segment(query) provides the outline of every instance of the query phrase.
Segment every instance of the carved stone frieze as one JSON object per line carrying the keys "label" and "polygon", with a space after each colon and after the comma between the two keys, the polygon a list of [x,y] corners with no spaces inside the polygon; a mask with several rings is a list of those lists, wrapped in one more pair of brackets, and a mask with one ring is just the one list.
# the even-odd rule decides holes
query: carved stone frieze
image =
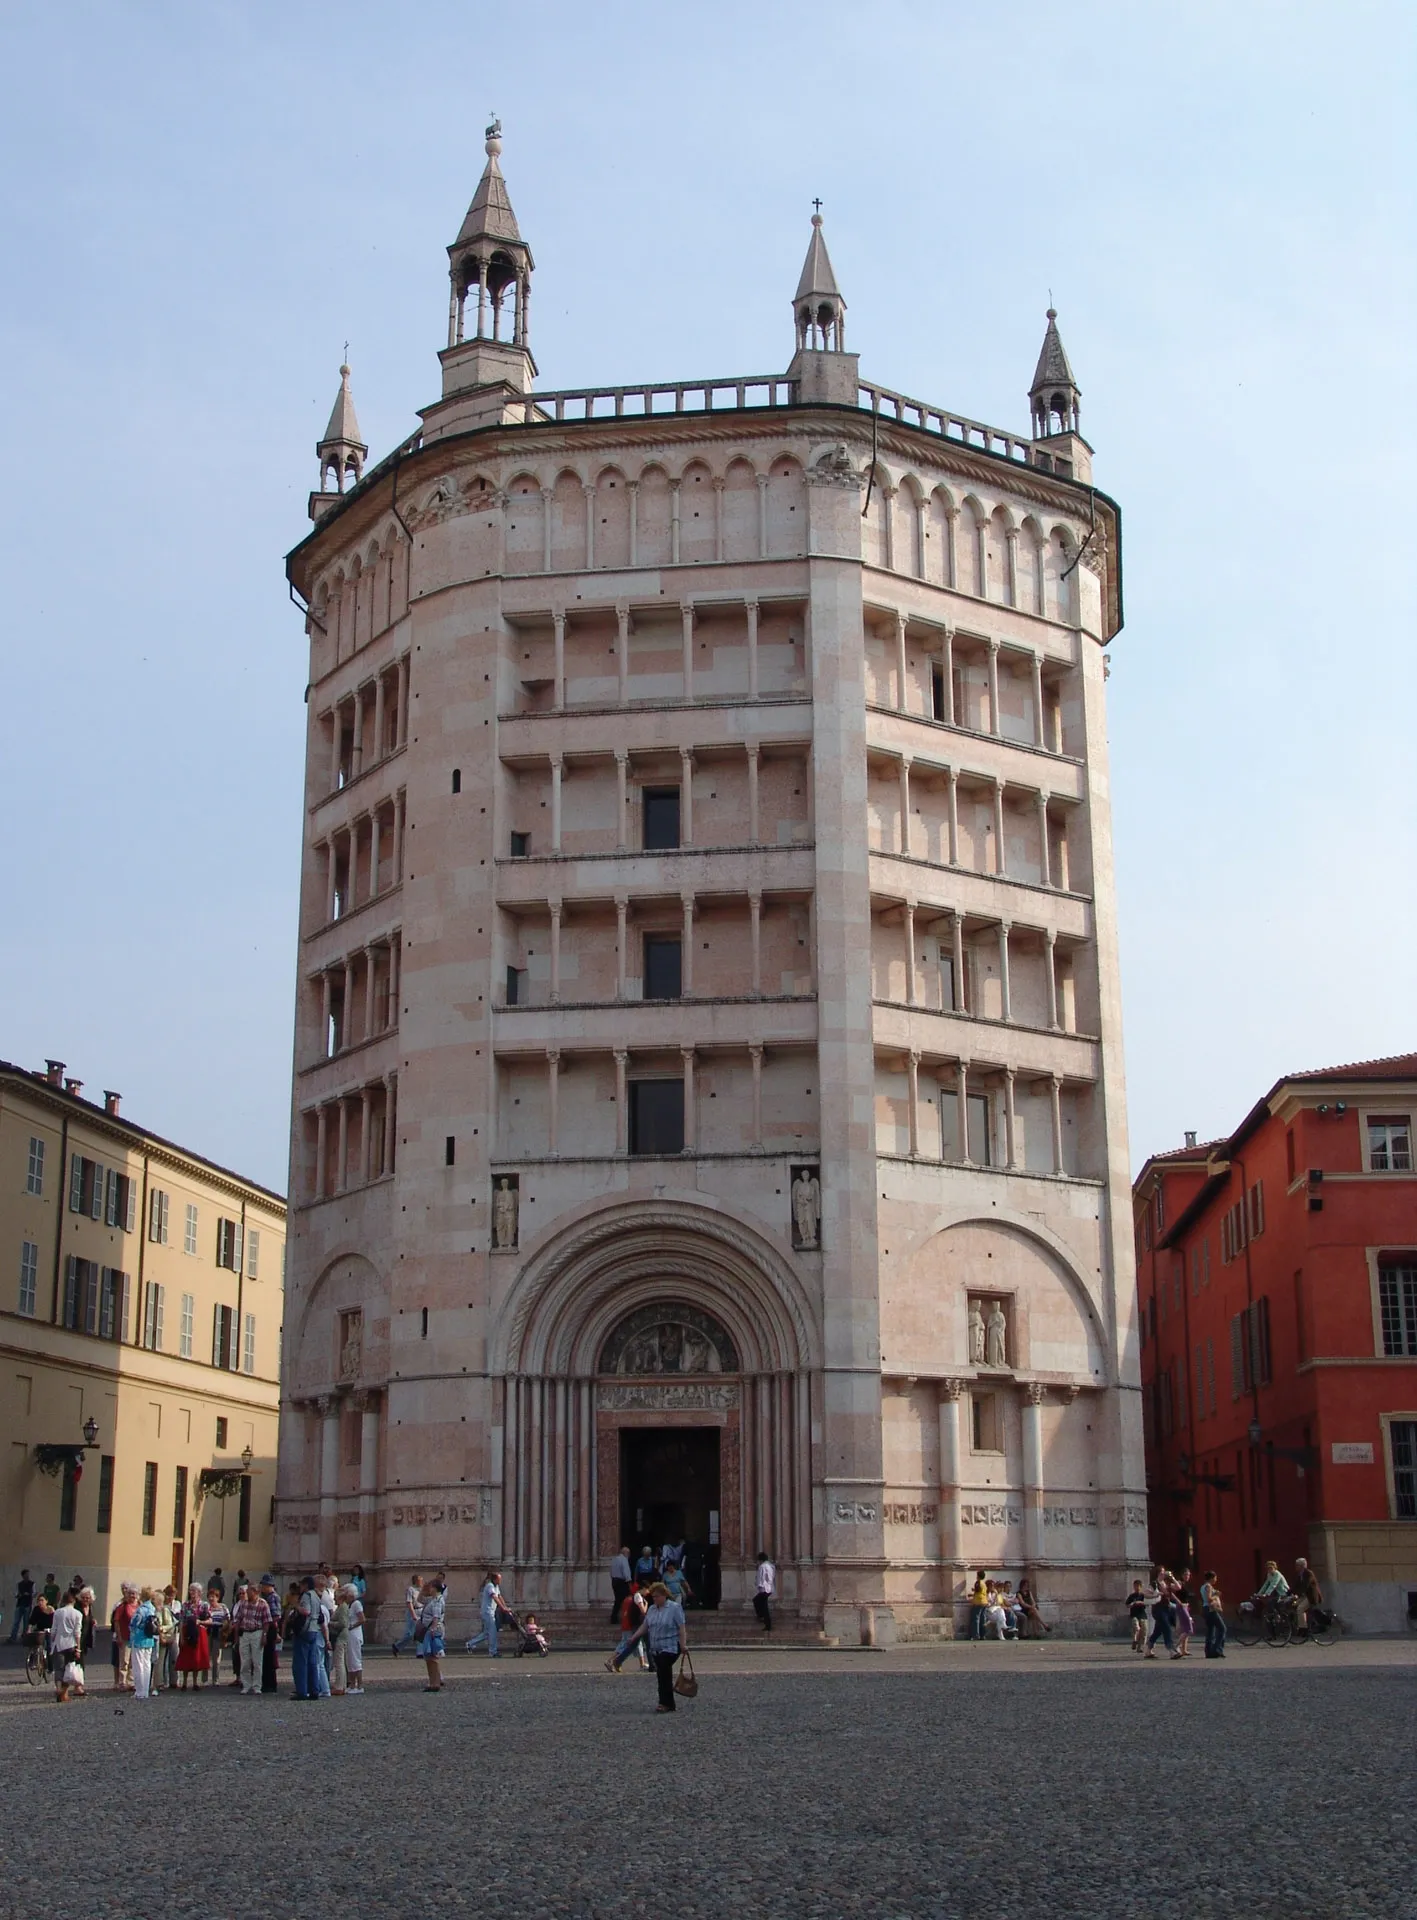
{"label": "carved stone frieze", "polygon": [[736,1383],[703,1381],[682,1383],[599,1383],[596,1392],[597,1410],[603,1412],[627,1412],[730,1411],[739,1405],[739,1389]]}
{"label": "carved stone frieze", "polygon": [[698,1307],[677,1303],[655,1303],[636,1310],[620,1322],[603,1344],[598,1367],[599,1373],[637,1376],[671,1374],[676,1375],[737,1372],[739,1360],[731,1337],[715,1318]]}

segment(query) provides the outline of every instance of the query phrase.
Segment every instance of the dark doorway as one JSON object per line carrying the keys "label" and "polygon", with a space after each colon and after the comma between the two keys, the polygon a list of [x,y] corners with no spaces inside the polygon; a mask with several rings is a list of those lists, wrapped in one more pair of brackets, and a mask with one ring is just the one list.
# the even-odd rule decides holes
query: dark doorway
{"label": "dark doorway", "polygon": [[643,998],[647,1000],[679,999],[682,995],[682,945],[680,936],[647,934],[644,939],[643,972]]}
{"label": "dark doorway", "polygon": [[678,787],[668,788],[645,788],[643,794],[643,846],[645,850],[677,849],[680,844],[680,791]]}
{"label": "dark doorway", "polygon": [[[720,1428],[621,1428],[620,1442],[621,1530],[633,1556],[646,1542],[655,1549],[684,1540],[699,1551],[693,1557],[701,1566],[710,1553],[717,1560],[720,1523]],[[700,1592],[699,1600],[717,1601]]]}
{"label": "dark doorway", "polygon": [[655,1079],[629,1082],[629,1153],[634,1154],[657,1155],[679,1154],[684,1148],[684,1092],[682,1079],[664,1080]]}

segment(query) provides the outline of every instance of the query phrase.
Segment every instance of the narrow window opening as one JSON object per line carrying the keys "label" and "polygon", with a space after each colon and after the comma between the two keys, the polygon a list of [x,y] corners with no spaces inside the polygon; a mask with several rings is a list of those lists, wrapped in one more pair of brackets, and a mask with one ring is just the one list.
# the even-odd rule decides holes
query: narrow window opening
{"label": "narrow window opening", "polygon": [[647,1000],[672,1000],[682,997],[682,945],[680,937],[646,934],[644,940],[643,997]]}
{"label": "narrow window opening", "polygon": [[647,788],[643,791],[643,846],[645,850],[665,850],[676,849],[681,845],[680,809],[680,791],[679,787],[665,788]]}
{"label": "narrow window opening", "polygon": [[452,1167],[455,1163],[455,1136],[447,1136],[445,1140],[445,1166]]}
{"label": "narrow window opening", "polygon": [[451,784],[451,790],[454,795],[461,793],[461,771],[457,768],[452,769]]}
{"label": "narrow window opening", "polygon": [[668,1155],[682,1153],[684,1146],[684,1090],[681,1078],[632,1081],[629,1087],[629,1150],[631,1154]]}

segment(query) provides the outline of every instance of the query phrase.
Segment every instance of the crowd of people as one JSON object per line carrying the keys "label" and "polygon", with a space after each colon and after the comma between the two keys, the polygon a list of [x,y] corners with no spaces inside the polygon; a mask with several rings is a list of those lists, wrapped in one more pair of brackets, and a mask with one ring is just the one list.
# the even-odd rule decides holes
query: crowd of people
{"label": "crowd of people", "polygon": [[[1138,1578],[1126,1600],[1132,1628],[1131,1648],[1145,1658],[1158,1658],[1157,1645],[1163,1644],[1173,1660],[1190,1655],[1198,1597],[1204,1633],[1204,1658],[1223,1660],[1228,1636],[1224,1599],[1215,1569],[1204,1573],[1197,1593],[1189,1567],[1173,1572],[1159,1565],[1152,1570],[1149,1590]],[[1312,1567],[1302,1556],[1296,1562],[1292,1587],[1275,1560],[1268,1560],[1264,1579],[1247,1604],[1262,1612],[1274,1606],[1292,1605],[1299,1628],[1306,1626],[1310,1610],[1323,1608],[1323,1591]]]}
{"label": "crowd of people", "polygon": [[995,1582],[984,1569],[976,1571],[970,1595],[969,1639],[974,1640],[986,1639],[1011,1640],[1051,1633],[1052,1627],[1042,1616],[1028,1579],[1021,1577],[1016,1588],[1003,1579]]}

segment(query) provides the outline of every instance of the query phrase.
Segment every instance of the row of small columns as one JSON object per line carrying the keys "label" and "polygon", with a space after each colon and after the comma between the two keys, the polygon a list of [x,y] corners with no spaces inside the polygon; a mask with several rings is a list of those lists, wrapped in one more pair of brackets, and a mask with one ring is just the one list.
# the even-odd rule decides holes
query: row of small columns
{"label": "row of small columns", "polygon": [[[492,333],[486,332],[489,303],[488,270],[490,254],[478,257],[477,287],[478,291],[477,322],[474,338],[500,340],[501,300],[492,307]],[[518,267],[513,278],[514,298],[512,344],[524,347],[528,338],[530,275],[526,268]],[[471,285],[460,295],[457,272],[455,268],[450,295],[449,347],[459,344],[465,339],[464,316],[466,293],[471,291]]]}
{"label": "row of small columns", "polygon": [[[378,836],[378,816],[383,810],[382,803],[374,809],[357,815],[345,828],[331,834],[315,846],[327,848],[329,865],[326,904],[326,924],[347,916],[356,907],[379,895],[377,864]],[[402,860],[407,790],[400,788],[392,798],[392,846],[389,888],[399,886],[402,878]],[[370,890],[363,900],[356,898],[356,858],[358,845],[366,822],[371,832]],[[340,915],[336,914],[337,899],[338,849],[341,841],[346,843],[347,900]]]}
{"label": "row of small columns", "polygon": [[[342,716],[351,703],[354,708],[352,757],[349,778],[351,782],[363,772],[363,724],[370,684],[366,682],[334,703],[332,710],[332,733],[329,792],[338,790],[342,759]],[[396,738],[387,751],[392,754],[407,745],[410,658],[406,653],[397,661]],[[375,751],[371,766],[379,762],[385,731],[387,672],[380,672],[373,680]]]}
{"label": "row of small columns", "polygon": [[[675,851],[693,848],[693,810],[692,783],[694,756],[692,748],[680,747],[680,848],[648,851]],[[748,777],[749,821],[749,845],[762,845],[759,796],[761,751],[757,743],[744,743]],[[566,776],[566,757],[558,752],[550,755],[551,787],[551,850],[554,855],[562,852],[563,786]],[[625,835],[628,805],[630,752],[626,749],[614,750],[617,773],[617,852],[630,851]],[[810,750],[804,747],[805,789],[808,805],[809,836],[813,826],[813,803]]]}
{"label": "row of small columns", "polygon": [[[628,704],[630,675],[629,646],[631,612],[628,602],[616,602],[618,693],[620,705]],[[568,615],[564,609],[554,609],[552,614],[554,634],[553,701],[557,709],[565,706],[565,635]],[[692,600],[681,601],[683,695],[686,700],[693,697],[695,608]],[[758,637],[760,604],[755,598],[745,601],[748,636],[749,701],[759,699],[759,670]],[[724,611],[720,603],[715,603],[714,612]]]}
{"label": "row of small columns", "polygon": [[[1009,652],[1027,653],[1031,666],[1034,715],[1034,746],[1045,751],[1059,751],[1045,739],[1042,666],[1044,661],[1040,652],[1032,648],[1010,647]],[[908,615],[897,609],[894,614],[896,663],[895,686],[895,710],[903,714],[910,713],[906,703],[908,679],[907,637]],[[954,706],[953,672],[956,629],[948,626],[941,629],[940,661],[942,669],[944,701],[943,723],[953,726],[960,725]],[[1003,645],[996,637],[988,636],[981,641],[987,651],[989,712],[988,735],[1000,738],[999,657]]]}
{"label": "row of small columns", "polygon": [[[917,914],[923,912],[916,902],[906,901],[902,906],[906,961],[906,1005],[919,1006],[917,964],[914,951]],[[948,919],[951,924],[953,975],[957,1000],[961,996],[964,977],[964,914],[958,909],[941,910],[927,906],[923,911],[933,921]],[[1050,1030],[1061,1031],[1055,962],[1056,936],[1053,928],[1038,929],[1045,946],[1045,981],[1047,992],[1047,1023]],[[1001,919],[997,924],[1001,997],[1001,1021],[1008,1024],[1012,1020],[1009,946],[1015,923]],[[956,1006],[953,1011],[963,1011],[963,1006]]]}
{"label": "row of small columns", "polygon": [[[1017,1171],[1015,1091],[1016,1069],[987,1067],[981,1070],[981,1078],[1000,1076],[1003,1082],[1005,1129],[1005,1168],[1010,1171]],[[919,1051],[913,1050],[904,1056],[907,1074],[908,1096],[909,1158],[920,1159],[919,1069],[922,1056]],[[957,1112],[957,1131],[963,1165],[974,1165],[969,1152],[967,1106],[971,1062],[962,1056],[955,1061]],[[1056,1176],[1064,1173],[1061,1103],[1062,1077],[1056,1074],[1046,1076],[1025,1074],[1025,1079],[1047,1080],[1050,1089],[1053,1171]]]}
{"label": "row of small columns", "polygon": [[[1006,530],[1004,605],[1018,607],[1018,542],[1021,529],[1011,525]],[[947,529],[945,564],[945,585],[951,589],[958,588],[957,535],[959,508],[951,504],[946,507]],[[894,526],[894,503],[900,489],[891,483],[881,488],[884,504],[883,520],[886,570],[896,572]],[[976,577],[983,588],[987,581],[989,518],[979,520],[976,536]],[[925,519],[929,511],[929,499],[915,498],[916,513],[915,546],[922,563],[926,544]],[[1036,585],[1038,603],[1031,611],[1043,615],[1041,576]]]}
{"label": "row of small columns", "polygon": [[[669,480],[670,499],[670,564],[679,564],[681,556],[681,480]],[[757,474],[759,559],[769,558],[768,496],[769,475]],[[595,568],[595,515],[597,487],[583,482],[586,507],[586,570]],[[543,563],[545,572],[552,571],[552,536],[554,489],[544,487],[540,490],[543,507]],[[712,482],[715,505],[715,563],[725,560],[725,537],[723,507],[725,480],[716,476]],[[638,481],[626,481],[630,506],[629,529],[629,567],[634,568],[640,564],[638,550]]]}
{"label": "row of small columns", "polygon": [[[567,1049],[547,1048],[544,1054],[547,1070],[549,1155],[554,1158],[559,1151],[559,1073]],[[616,1153],[622,1155],[628,1154],[628,1093],[629,1049],[612,1049],[616,1072]],[[684,1154],[696,1151],[695,1074],[696,1048],[681,1047],[684,1093]],[[763,1043],[749,1043],[746,1048],[752,1065],[751,1123],[748,1144],[751,1149],[762,1148],[762,1077]],[[588,1058],[593,1049],[575,1049],[575,1058]]]}
{"label": "row of small columns", "polygon": [[[963,1532],[960,1515],[962,1438],[960,1427],[960,1404],[970,1383],[962,1378],[947,1378],[939,1382],[939,1515],[941,1559],[951,1563],[963,1560]],[[1050,1391],[1042,1382],[1030,1381],[1021,1384],[1021,1403],[1024,1559],[1030,1565],[1043,1558],[1042,1510],[1045,1502],[1042,1408]],[[1076,1388],[1066,1387],[1060,1390],[1065,1403],[1076,1397]]]}
{"label": "row of small columns", "polygon": [[[370,1184],[370,1120],[374,1093],[379,1082],[351,1093],[320,1102],[314,1109],[317,1123],[316,1172],[312,1199],[319,1201],[350,1190],[347,1175],[350,1105],[357,1100],[361,1108],[361,1153],[358,1186]],[[381,1079],[385,1097],[384,1176],[394,1172],[396,1109],[398,1074],[392,1070]],[[336,1183],[326,1192],[325,1173],[331,1109],[334,1109],[338,1134]]]}
{"label": "row of small columns", "polygon": [[[616,999],[627,1000],[630,897],[622,893],[614,895],[616,914]],[[681,973],[681,999],[693,996],[693,927],[697,898],[691,891],[680,894],[682,918]],[[553,1005],[560,1000],[561,929],[565,909],[563,901],[554,897],[547,905],[550,928],[550,1000]],[[758,890],[748,893],[752,961],[751,994],[761,996],[761,920],[763,896]],[[808,941],[809,967],[814,979],[815,971],[811,957],[815,954],[814,897],[807,895],[809,926]],[[716,901],[726,896],[715,894]]]}
{"label": "row of small columns", "polygon": [[[958,790],[961,777],[992,787],[994,807],[994,873],[1008,878],[1005,836],[1004,798],[1007,787],[1015,785],[999,776],[970,773],[962,777],[960,769],[928,763],[931,774],[946,779],[949,866],[959,866]],[[1053,797],[1047,789],[1023,789],[1033,793],[1040,834],[1041,886],[1065,892],[1070,891],[1066,835],[1060,844],[1060,872],[1054,880],[1048,830],[1048,810]],[[911,803],[910,784],[914,757],[908,753],[897,755],[900,790],[900,825],[898,853],[914,858],[911,843]]]}
{"label": "row of small columns", "polygon": [[350,951],[338,965],[323,970],[319,976],[322,989],[322,1045],[328,1035],[333,1011],[333,982],[342,969],[344,1018],[339,1052],[350,1046],[350,1014],[353,1004],[355,963],[362,957],[366,966],[363,1036],[366,1040],[375,1036],[375,957],[380,950],[386,950],[388,955],[386,1018],[379,1032],[389,1031],[398,1026],[398,1001],[401,961],[401,930],[396,929],[386,937]]}

